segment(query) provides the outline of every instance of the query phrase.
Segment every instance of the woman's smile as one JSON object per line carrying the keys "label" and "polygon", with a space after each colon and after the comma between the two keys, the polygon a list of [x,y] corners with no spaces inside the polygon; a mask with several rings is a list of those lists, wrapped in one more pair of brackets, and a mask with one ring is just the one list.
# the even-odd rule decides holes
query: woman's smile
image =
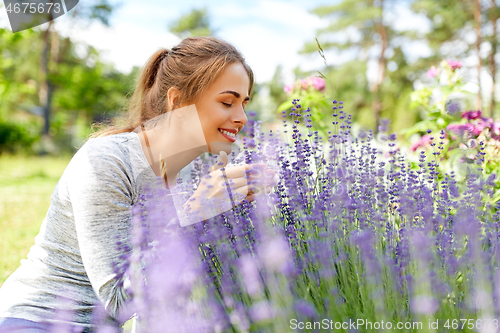
{"label": "woman's smile", "polygon": [[227,129],[219,128],[218,130],[222,135],[223,136],[232,142],[235,142],[236,138],[236,134],[238,133],[238,129]]}

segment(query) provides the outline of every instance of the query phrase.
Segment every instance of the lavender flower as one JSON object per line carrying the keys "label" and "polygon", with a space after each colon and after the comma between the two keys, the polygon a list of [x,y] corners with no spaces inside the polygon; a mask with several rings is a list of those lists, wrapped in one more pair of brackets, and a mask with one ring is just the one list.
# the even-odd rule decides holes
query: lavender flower
{"label": "lavender flower", "polygon": [[[442,131],[434,134],[429,130],[413,148],[432,147],[432,155],[421,151],[414,166],[398,148],[397,135],[387,133],[390,121],[383,119],[380,125],[381,134],[376,138],[371,131],[362,131],[356,139],[351,132],[352,118],[344,111],[342,102],[333,101],[333,127],[323,139],[310,123],[310,111],[303,102],[293,99],[292,121],[286,121],[288,111],[283,112],[285,132],[262,133],[259,122],[251,121],[239,157],[233,157],[242,163],[265,163],[275,169],[277,183],[270,192],[251,202],[245,200],[231,210],[198,224],[182,228],[178,225],[167,200],[153,200],[157,195],[149,194],[133,209],[131,249],[124,248],[127,264],[116,267],[130,282],[129,292],[133,299],[126,311],[127,315],[136,314],[148,332],[189,331],[259,331],[282,332],[290,329],[290,318],[316,319],[328,317],[342,322],[352,318],[392,318],[399,321],[434,315],[444,317],[451,313],[464,318],[484,316],[485,309],[477,305],[479,300],[496,299],[500,289],[496,284],[487,285],[496,277],[500,244],[500,215],[485,203],[493,196],[494,179],[485,179],[468,174],[464,184],[455,173],[441,174],[439,164],[446,134]],[[447,128],[453,131],[471,132],[484,121],[496,135],[496,125],[477,114],[468,114],[475,123]],[[478,140],[475,160],[482,164],[484,145]],[[200,179],[201,166],[193,171],[193,179]],[[310,124],[303,133],[300,123]],[[473,267],[480,262],[482,274]]]}

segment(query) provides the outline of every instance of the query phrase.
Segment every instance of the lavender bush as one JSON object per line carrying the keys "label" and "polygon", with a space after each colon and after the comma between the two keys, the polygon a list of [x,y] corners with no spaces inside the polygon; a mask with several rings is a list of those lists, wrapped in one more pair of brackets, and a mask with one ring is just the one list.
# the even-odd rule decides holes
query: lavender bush
{"label": "lavender bush", "polygon": [[[150,191],[133,210],[132,249],[125,265],[117,266],[117,270],[128,277],[129,292],[133,297],[124,314],[124,319],[136,312],[140,330],[146,332],[275,332],[328,330],[338,332],[356,331],[365,332],[400,328],[406,332],[428,331],[494,332],[498,326],[500,282],[499,206],[493,207],[489,200],[494,186],[494,175],[486,180],[471,173],[463,190],[458,186],[453,173],[437,178],[439,144],[436,155],[427,156],[421,151],[419,168],[414,170],[396,147],[396,135],[383,133],[378,138],[386,143],[387,154],[376,148],[373,132],[361,132],[356,139],[351,133],[351,117],[344,112],[342,102],[333,101],[333,124],[336,130],[329,133],[327,146],[310,126],[310,112],[294,100],[294,106],[287,116],[293,116],[293,124],[285,123],[285,133],[262,133],[258,122],[249,122],[249,136],[243,141],[243,163],[266,163],[279,174],[279,182],[270,195],[262,195],[252,202],[244,201],[232,210],[201,223],[182,228],[176,222],[176,215],[168,195],[160,190]],[[302,133],[297,125],[304,122],[309,133]]]}

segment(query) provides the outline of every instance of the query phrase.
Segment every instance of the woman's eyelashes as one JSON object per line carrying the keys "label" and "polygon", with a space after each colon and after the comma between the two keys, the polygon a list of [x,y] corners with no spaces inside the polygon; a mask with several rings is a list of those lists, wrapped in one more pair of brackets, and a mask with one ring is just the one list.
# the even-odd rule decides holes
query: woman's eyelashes
{"label": "woman's eyelashes", "polygon": [[[232,106],[233,105],[228,103],[222,102],[221,102],[224,106],[228,107],[228,108]],[[242,105],[244,112],[245,110],[245,108],[248,103],[243,103]]]}

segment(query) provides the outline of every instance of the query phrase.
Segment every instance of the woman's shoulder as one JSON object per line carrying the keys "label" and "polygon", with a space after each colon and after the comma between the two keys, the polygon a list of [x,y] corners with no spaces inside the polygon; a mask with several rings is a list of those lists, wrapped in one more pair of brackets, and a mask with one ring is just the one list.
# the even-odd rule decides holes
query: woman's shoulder
{"label": "woman's shoulder", "polygon": [[76,152],[66,168],[58,184],[59,188],[58,192],[60,195],[64,191],[75,193],[79,191],[86,191],[88,194],[89,188],[110,188],[108,195],[118,190],[125,194],[135,202],[144,184],[153,182],[152,177],[148,172],[144,161],[142,161],[137,150],[141,148],[139,139],[136,134],[132,132],[112,135],[90,139]]}
{"label": "woman's shoulder", "polygon": [[78,169],[87,165],[99,171],[100,166],[107,168],[111,166],[115,166],[121,169],[133,169],[137,158],[137,142],[135,142],[136,133],[122,133],[90,139],[82,145],[80,149],[74,155],[68,166]]}
{"label": "woman's shoulder", "polygon": [[136,134],[132,132],[116,134],[90,139],[82,145],[75,155],[84,155],[93,158],[100,159],[98,158],[113,157],[122,160],[129,160],[132,158],[137,156],[137,152],[140,147],[140,143]]}
{"label": "woman's shoulder", "polygon": [[130,149],[135,143],[134,141],[136,134],[132,132],[125,132],[127,133],[122,133],[104,136],[102,137],[92,138],[85,142],[79,150],[91,150],[95,152],[104,151],[112,151],[123,152]]}

